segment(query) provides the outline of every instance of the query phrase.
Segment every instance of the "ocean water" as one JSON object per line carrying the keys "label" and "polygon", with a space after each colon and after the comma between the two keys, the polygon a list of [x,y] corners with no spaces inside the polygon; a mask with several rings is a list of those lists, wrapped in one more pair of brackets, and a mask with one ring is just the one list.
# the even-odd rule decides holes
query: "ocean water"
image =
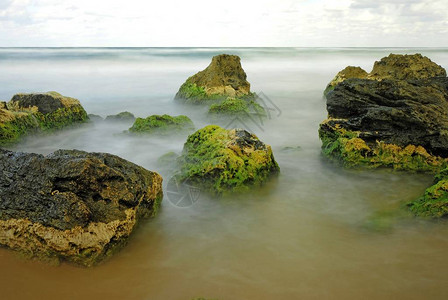
{"label": "ocean water", "polygon": [[[198,128],[209,123],[204,110],[175,104],[173,98],[179,87],[188,77],[207,66],[214,55],[224,53],[239,55],[253,91],[263,95],[272,115],[265,121],[251,120],[237,125],[251,130],[263,141],[271,145],[281,169],[279,177],[248,194],[219,199],[200,194],[195,203],[187,207],[178,207],[166,196],[159,215],[140,226],[124,249],[105,263],[90,269],[79,268],[66,264],[52,266],[19,258],[15,253],[6,249],[0,249],[0,283],[1,299],[190,299],[194,297],[221,299],[446,299],[448,280],[448,223],[383,217],[404,203],[419,196],[432,181],[431,176],[387,171],[366,171],[344,170],[321,156],[317,128],[327,114],[322,93],[326,85],[338,71],[349,65],[360,66],[369,72],[375,61],[391,53],[421,53],[448,69],[448,48],[405,49],[401,48],[88,48],[0,48],[0,100],[8,101],[17,92],[55,91],[79,99],[87,112],[104,116],[128,110],[140,118],[153,114],[189,115]],[[100,122],[58,132],[54,134],[28,138],[11,148],[15,150],[47,154],[60,148],[113,153],[163,175],[165,183],[169,182],[169,173],[157,167],[157,158],[168,151],[180,152],[187,135],[174,138],[132,137],[121,134],[132,124]],[[284,151],[284,147],[299,147],[298,151]]]}

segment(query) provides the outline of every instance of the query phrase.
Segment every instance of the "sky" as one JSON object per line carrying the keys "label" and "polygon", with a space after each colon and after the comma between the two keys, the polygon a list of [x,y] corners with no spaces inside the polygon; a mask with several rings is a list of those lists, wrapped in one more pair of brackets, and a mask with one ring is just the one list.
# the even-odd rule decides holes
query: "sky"
{"label": "sky", "polygon": [[65,0],[0,0],[0,47],[178,47],[390,47],[448,47],[448,0],[258,0],[227,0],[223,1],[205,0]]}

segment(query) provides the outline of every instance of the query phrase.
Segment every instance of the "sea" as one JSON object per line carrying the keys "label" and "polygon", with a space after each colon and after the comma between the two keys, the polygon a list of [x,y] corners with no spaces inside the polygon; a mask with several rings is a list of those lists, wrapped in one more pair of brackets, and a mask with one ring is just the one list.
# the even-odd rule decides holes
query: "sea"
{"label": "sea", "polygon": [[153,114],[188,115],[198,129],[212,123],[204,107],[181,105],[173,99],[181,84],[190,76],[207,67],[213,56],[224,53],[239,55],[248,80],[269,113],[266,119],[231,120],[222,126],[228,128],[238,127],[252,132],[271,147],[281,170],[279,176],[248,193],[216,198],[198,190],[190,191],[187,203],[181,201],[170,188],[171,174],[159,166],[157,158],[168,152],[181,153],[188,134],[174,137],[132,136],[124,133],[133,123],[96,122],[48,134],[27,137],[9,150],[47,154],[59,149],[74,149],[114,154],[163,175],[165,196],[159,214],[139,226],[125,247],[112,258],[93,268],[80,268],[64,263],[57,266],[25,259],[9,249],[0,248],[0,299],[192,299],[198,297],[215,299],[448,299],[448,222],[434,222],[396,215],[406,202],[418,198],[432,182],[432,176],[385,170],[347,170],[322,156],[317,127],[327,116],[323,90],[336,73],[349,65],[359,66],[369,72],[376,61],[391,53],[402,54],[420,53],[448,69],[448,48],[0,48],[0,100],[7,101],[16,93],[56,91],[79,100],[87,112],[104,117],[126,111],[143,118]]}

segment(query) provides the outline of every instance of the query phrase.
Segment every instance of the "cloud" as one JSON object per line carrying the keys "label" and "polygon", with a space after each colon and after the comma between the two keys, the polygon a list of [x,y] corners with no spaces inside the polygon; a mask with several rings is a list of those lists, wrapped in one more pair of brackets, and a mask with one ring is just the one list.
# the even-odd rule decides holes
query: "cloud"
{"label": "cloud", "polygon": [[258,0],[214,2],[203,0],[166,0],[162,1],[116,0],[103,1],[81,0],[2,0],[0,6],[0,46],[264,46],[446,46],[448,42],[448,0],[379,0],[375,1],[359,0]]}

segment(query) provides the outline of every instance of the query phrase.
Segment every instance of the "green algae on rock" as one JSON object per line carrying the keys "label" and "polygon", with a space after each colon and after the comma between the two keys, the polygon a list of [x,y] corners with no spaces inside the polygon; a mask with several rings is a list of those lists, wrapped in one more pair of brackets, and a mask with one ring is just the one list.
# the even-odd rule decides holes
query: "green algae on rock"
{"label": "green algae on rock", "polygon": [[174,116],[166,115],[152,115],[146,118],[137,118],[131,128],[129,128],[129,132],[133,133],[146,134],[165,134],[180,133],[191,132],[196,128],[191,120],[191,119],[184,115]]}
{"label": "green algae on rock", "polygon": [[350,131],[342,128],[337,120],[329,119],[320,124],[319,135],[322,142],[322,152],[325,156],[341,163],[347,167],[358,167],[375,168],[386,167],[399,170],[418,172],[436,172],[442,168],[448,166],[448,159],[429,154],[424,147],[410,144],[403,146],[377,141],[373,144],[367,144],[360,136],[361,132]]}
{"label": "green algae on rock", "polygon": [[106,116],[105,120],[108,121],[115,121],[126,122],[130,122],[135,120],[135,116],[131,113],[127,111],[123,111],[125,112],[121,112],[115,115],[110,115]]}
{"label": "green algae on rock", "polygon": [[255,115],[261,117],[266,117],[267,115],[265,109],[259,104],[254,100],[248,100],[237,98],[230,97],[225,100],[219,103],[212,104],[209,109],[208,114],[214,117],[223,117],[227,116],[233,117],[237,116],[239,117],[243,117],[251,115]]}
{"label": "green algae on rock", "polygon": [[87,114],[78,100],[70,97],[63,96],[56,92],[49,92],[45,93],[15,94],[9,102],[0,109],[0,145],[3,145],[15,142],[22,136],[29,133],[41,131],[49,131],[69,126],[76,123],[86,122],[88,118]]}
{"label": "green algae on rock", "polygon": [[217,194],[225,194],[230,192],[247,191],[253,186],[258,186],[264,183],[271,175],[279,172],[279,167],[275,160],[270,146],[263,143],[254,135],[244,130],[238,129],[227,130],[215,125],[209,125],[197,131],[188,137],[181,156],[178,160],[179,164],[179,170],[178,177],[180,181],[199,186],[212,193]]}
{"label": "green algae on rock", "polygon": [[[424,77],[447,74],[442,68],[429,60],[418,55],[391,55],[376,65],[390,65],[391,73],[398,74],[396,80],[385,78],[385,73],[377,66],[375,76],[370,74],[364,79],[350,78],[337,83],[335,87],[326,94],[328,117],[320,126],[319,135],[322,141],[322,151],[324,155],[341,160],[345,166],[388,167],[403,170],[434,172],[446,167],[448,154],[448,77]],[[412,59],[417,60],[413,65]],[[403,70],[398,69],[401,65]]]}
{"label": "green algae on rock", "polygon": [[448,216],[448,133],[448,80],[445,69],[419,54],[411,55],[398,55],[392,54],[375,63],[372,71],[368,74],[360,70],[346,69],[340,73],[349,70],[350,76],[337,75],[324,92],[327,102],[328,119],[320,123],[319,136],[322,142],[322,154],[341,163],[347,167],[362,167],[373,168],[384,167],[406,171],[438,173],[435,184],[427,189],[423,196],[407,205],[411,212],[417,216],[439,218]]}
{"label": "green algae on rock", "polygon": [[50,257],[67,261],[84,266],[91,266],[108,257],[124,245],[140,219],[155,215],[162,199],[162,177],[157,174],[111,154],[99,153],[90,153],[74,150],[59,150],[46,156],[0,150],[0,166],[6,176],[0,176],[0,244],[39,259]]}
{"label": "green algae on rock", "polygon": [[424,195],[418,199],[407,204],[408,207],[413,214],[420,217],[435,218],[448,218],[448,169],[444,169],[436,175],[434,184],[425,190]]}
{"label": "green algae on rock", "polygon": [[207,68],[188,78],[181,86],[174,99],[181,100],[186,103],[199,104],[213,102],[213,100],[220,100],[228,97],[249,98],[254,97],[250,90],[250,83],[246,80],[247,76],[241,65],[240,58],[235,55],[222,54],[213,57],[211,63]]}

